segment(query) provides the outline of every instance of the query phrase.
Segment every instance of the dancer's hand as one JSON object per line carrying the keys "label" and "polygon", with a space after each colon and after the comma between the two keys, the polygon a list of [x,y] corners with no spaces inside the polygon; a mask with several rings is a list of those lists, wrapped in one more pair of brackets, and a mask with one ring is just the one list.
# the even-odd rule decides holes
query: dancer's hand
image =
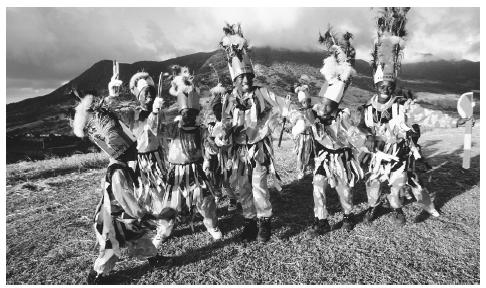
{"label": "dancer's hand", "polygon": [[123,83],[122,81],[114,77],[116,76],[114,75],[108,85],[109,95],[110,96],[118,96],[120,88]]}
{"label": "dancer's hand", "polygon": [[153,106],[152,112],[154,113],[158,113],[160,109],[162,109],[164,102],[163,98],[160,97],[156,97],[154,101]]}

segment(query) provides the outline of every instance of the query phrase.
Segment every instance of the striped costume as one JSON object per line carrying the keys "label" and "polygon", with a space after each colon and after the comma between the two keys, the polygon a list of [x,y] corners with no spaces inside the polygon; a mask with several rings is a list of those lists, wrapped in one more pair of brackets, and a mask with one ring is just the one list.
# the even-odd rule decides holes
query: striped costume
{"label": "striped costume", "polygon": [[223,104],[223,120],[224,124],[229,122],[233,136],[232,161],[232,169],[230,180],[232,187],[239,186],[240,200],[243,210],[243,216],[248,219],[256,217],[270,217],[272,213],[269,192],[267,186],[267,176],[271,174],[275,188],[281,191],[280,179],[276,171],[275,166],[271,132],[277,125],[278,118],[285,104],[285,99],[277,96],[266,88],[254,87],[251,91],[240,96],[235,88]]}
{"label": "striped costume", "polygon": [[117,111],[121,119],[130,129],[137,138],[137,149],[138,153],[137,162],[137,174],[139,178],[140,186],[137,190],[137,197],[146,207],[152,214],[157,215],[161,213],[163,206],[163,200],[167,178],[167,169],[166,165],[167,157],[166,149],[167,145],[164,136],[164,113],[154,113],[139,109],[123,109]]}
{"label": "striped costume", "polygon": [[375,153],[373,153],[369,166],[369,177],[367,180],[367,185],[368,203],[370,207],[374,207],[378,204],[381,193],[380,183],[387,182],[391,189],[388,199],[392,208],[397,209],[402,206],[402,202],[400,198],[400,192],[404,185],[410,185],[412,191],[419,204],[428,212],[435,211],[434,206],[429,196],[420,185],[413,170],[414,162],[421,157],[418,147],[407,134],[412,130],[407,124],[407,111],[404,99],[393,95],[387,102],[382,104],[378,102],[378,94],[371,98],[364,111],[364,116],[365,124],[376,138],[377,145]]}
{"label": "striped costume", "polygon": [[365,176],[357,159],[358,151],[361,147],[365,135],[357,129],[351,119],[351,112],[348,108],[336,111],[334,117],[325,121],[325,123],[315,123],[312,127],[315,139],[316,151],[314,177],[313,181],[314,187],[314,206],[315,217],[319,219],[326,219],[328,216],[325,193],[327,186],[335,188],[338,193],[344,213],[347,215],[351,213],[353,207],[351,189],[358,181]]}
{"label": "striped costume", "polygon": [[304,177],[305,172],[309,167],[312,171],[314,167],[315,146],[312,128],[315,118],[315,112],[310,108],[301,107],[301,108],[291,111],[289,116],[290,122],[293,127],[292,134],[294,137],[294,151],[297,156],[297,168],[299,172],[299,178]]}
{"label": "striped costume", "polygon": [[126,164],[118,161],[112,160],[109,165],[107,170],[102,189],[103,193],[102,197],[95,212],[94,225],[97,239],[100,246],[100,253],[94,264],[94,270],[99,274],[106,274],[113,269],[115,264],[121,256],[121,248],[128,247],[128,256],[145,258],[156,256],[157,250],[148,236],[148,232],[155,229],[155,222],[149,220],[146,216],[147,211],[138,205],[137,201],[134,194],[134,188],[138,185],[137,180],[132,171]]}
{"label": "striped costume", "polygon": [[216,196],[221,197],[224,192],[230,199],[237,200],[233,189],[229,184],[231,173],[232,161],[231,157],[232,145],[231,137],[227,137],[221,122],[213,122],[208,124],[208,132],[207,136],[204,140],[204,169],[215,191]]}
{"label": "striped costume", "polygon": [[[200,127],[179,127],[179,122],[175,122],[167,126],[167,135],[170,140],[168,156],[169,167],[163,202],[163,206],[174,209],[178,212],[182,212],[184,208],[188,208],[191,213],[196,209],[202,216],[204,224],[209,232],[217,228],[216,205],[213,190],[206,175],[203,170],[203,140],[206,132],[204,128]],[[161,229],[163,235],[169,236],[175,223],[166,223]]]}

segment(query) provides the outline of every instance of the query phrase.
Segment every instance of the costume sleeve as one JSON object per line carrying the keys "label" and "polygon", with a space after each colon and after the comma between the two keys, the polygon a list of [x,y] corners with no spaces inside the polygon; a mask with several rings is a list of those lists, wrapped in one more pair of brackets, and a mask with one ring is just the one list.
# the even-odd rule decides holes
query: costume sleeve
{"label": "costume sleeve", "polygon": [[134,191],[133,184],[130,184],[125,177],[122,171],[118,170],[113,173],[111,186],[113,195],[117,201],[122,207],[125,212],[132,217],[138,219],[142,218],[146,214],[146,210],[139,205],[134,195]]}
{"label": "costume sleeve", "polygon": [[289,109],[289,103],[286,98],[278,96],[274,93],[266,88],[260,88],[262,93],[263,98],[269,103],[271,104],[273,108],[277,108],[276,109],[280,115],[285,117],[288,115]]}
{"label": "costume sleeve", "polygon": [[119,119],[121,121],[125,124],[131,129],[133,129],[133,127],[135,120],[135,115],[136,113],[135,108],[121,108],[123,109],[118,109],[114,110],[115,113]]}
{"label": "costume sleeve", "polygon": [[169,139],[173,139],[177,137],[178,136],[179,126],[179,121],[174,122],[166,123],[164,126],[164,135]]}
{"label": "costume sleeve", "polygon": [[215,142],[210,139],[209,138],[209,133],[206,135],[202,135],[203,139],[203,147],[202,145],[203,151],[203,160],[204,158],[203,165],[203,171],[205,171],[209,168],[210,164],[211,153],[210,152],[213,147],[214,143]]}
{"label": "costume sleeve", "polygon": [[406,113],[409,108],[409,102],[406,102],[406,103],[402,105],[398,104],[393,105],[392,107],[392,111],[393,115],[392,119],[395,123],[394,122],[396,128],[397,127],[401,133],[405,133],[412,129],[408,126],[407,121],[407,117]]}
{"label": "costume sleeve", "polygon": [[418,104],[412,102],[406,112],[409,125],[410,126],[415,123],[420,125],[421,127],[434,128],[451,128],[455,127],[457,119],[450,116],[438,110],[434,110],[425,108]]}
{"label": "costume sleeve", "polygon": [[357,127],[358,126],[360,117],[357,111],[353,111],[345,107],[340,113],[341,120],[341,124],[345,131],[348,138],[348,142],[355,148],[359,150],[365,149],[365,144],[367,134],[366,130],[362,130]]}
{"label": "costume sleeve", "polygon": [[234,107],[235,109],[234,97],[232,93],[226,93],[223,98],[227,99],[223,102],[222,109],[222,119],[223,127],[225,127],[225,129],[229,129],[232,125],[233,113]]}
{"label": "costume sleeve", "polygon": [[371,128],[369,128],[366,124],[365,117],[365,113],[367,113],[367,106],[360,106],[351,111],[351,121],[356,127],[358,129],[363,133],[367,135],[371,135],[372,133]]}

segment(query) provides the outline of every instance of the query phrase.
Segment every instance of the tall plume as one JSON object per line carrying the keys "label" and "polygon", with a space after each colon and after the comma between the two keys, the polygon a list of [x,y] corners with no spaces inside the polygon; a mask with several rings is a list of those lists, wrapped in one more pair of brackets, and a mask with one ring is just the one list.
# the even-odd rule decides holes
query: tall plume
{"label": "tall plume", "polygon": [[407,22],[407,14],[411,8],[408,7],[385,7],[377,9],[376,25],[377,29],[377,36],[372,54],[371,66],[374,74],[380,64],[382,67],[389,65],[393,71],[395,79],[397,78],[401,67],[401,62],[403,55],[403,49],[405,46],[405,40],[407,33],[405,26]]}

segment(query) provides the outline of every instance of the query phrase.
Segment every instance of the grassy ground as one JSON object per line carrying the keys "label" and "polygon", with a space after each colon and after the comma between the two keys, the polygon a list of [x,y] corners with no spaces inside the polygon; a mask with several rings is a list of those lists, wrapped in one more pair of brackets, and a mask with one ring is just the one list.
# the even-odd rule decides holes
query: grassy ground
{"label": "grassy ground", "polygon": [[33,180],[41,179],[68,174],[74,172],[80,173],[92,169],[104,168],[108,163],[108,159],[106,155],[100,152],[101,153],[96,153],[78,154],[63,158],[55,157],[47,160],[19,162],[14,164],[9,164],[6,177],[7,181],[7,185],[13,185],[22,182],[24,183]]}
{"label": "grassy ground", "polygon": [[[286,139],[276,153],[278,168],[286,186],[280,194],[272,190],[272,201],[275,216],[272,221],[274,235],[268,243],[244,245],[236,241],[242,229],[241,215],[231,215],[226,212],[227,203],[221,202],[219,212],[220,226],[225,235],[221,241],[213,242],[203,228],[202,223],[198,221],[194,235],[187,225],[180,225],[160,251],[164,254],[174,257],[174,266],[167,268],[150,268],[145,261],[133,261],[126,258],[118,264],[111,277],[113,282],[127,284],[479,284],[479,207],[479,127],[474,127],[473,134],[472,168],[466,171],[461,168],[463,129],[439,129],[425,133],[420,139],[430,163],[437,169],[423,176],[442,216],[438,219],[429,219],[416,224],[410,220],[421,211],[415,203],[408,203],[404,209],[408,222],[404,227],[396,228],[391,224],[389,213],[381,216],[369,226],[359,223],[351,233],[339,229],[342,214],[336,194],[332,191],[327,195],[333,231],[321,237],[311,238],[309,230],[313,217],[312,180],[293,181],[296,176],[292,141]],[[41,169],[42,163],[7,165],[7,201],[6,205],[7,245],[7,267],[6,276],[8,284],[83,284],[97,254],[94,235],[89,222],[100,195],[100,182],[105,169],[81,170],[61,159],[57,164]],[[361,221],[366,199],[364,186],[360,185],[355,190],[356,218]]]}

